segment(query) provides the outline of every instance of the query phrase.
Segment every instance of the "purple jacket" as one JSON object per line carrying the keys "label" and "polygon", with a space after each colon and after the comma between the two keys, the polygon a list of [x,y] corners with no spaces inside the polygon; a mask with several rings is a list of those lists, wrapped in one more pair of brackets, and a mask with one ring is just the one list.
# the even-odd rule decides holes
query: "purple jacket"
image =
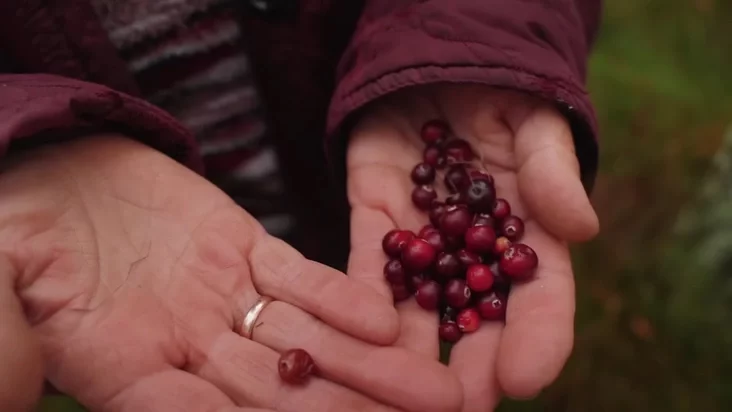
{"label": "purple jacket", "polygon": [[[263,1],[242,0],[245,36],[248,44],[284,171],[310,233],[318,233],[320,242],[302,242],[313,246],[303,252],[312,258],[327,262],[332,254],[345,256],[348,216],[342,181],[331,176],[341,176],[348,133],[361,108],[381,96],[406,87],[440,81],[480,83],[519,90],[553,101],[567,116],[573,128],[584,184],[590,190],[597,167],[596,118],[584,86],[587,56],[595,36],[601,12],[601,0],[290,0],[293,12],[285,14],[245,6]],[[141,100],[137,85],[102,28],[88,0],[3,0],[0,4],[0,122],[0,154],[52,140],[70,138],[103,130],[121,131],[160,150],[197,171],[203,172],[194,137],[167,113]],[[338,245],[336,251],[314,245]],[[286,0],[266,0],[270,4],[283,4]]]}

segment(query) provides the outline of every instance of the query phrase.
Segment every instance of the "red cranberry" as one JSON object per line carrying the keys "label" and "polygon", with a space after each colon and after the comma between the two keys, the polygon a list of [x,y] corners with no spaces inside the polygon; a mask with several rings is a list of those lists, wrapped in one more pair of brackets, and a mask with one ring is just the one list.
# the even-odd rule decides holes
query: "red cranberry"
{"label": "red cranberry", "polygon": [[425,150],[423,154],[423,158],[424,162],[430,165],[436,169],[440,169],[444,168],[446,164],[446,160],[441,149],[436,146],[428,146]]}
{"label": "red cranberry", "polygon": [[496,198],[495,188],[490,184],[484,180],[473,180],[469,187],[465,191],[465,195],[466,203],[473,211],[487,213],[491,211]]}
{"label": "red cranberry", "polygon": [[281,355],[278,361],[278,370],[280,378],[284,381],[291,384],[299,384],[305,381],[305,379],[315,370],[315,364],[309,353],[302,349],[291,349],[281,354]]}
{"label": "red cranberry", "polygon": [[413,232],[406,230],[399,230],[395,229],[388,232],[384,237],[382,241],[382,248],[387,255],[395,258],[400,256],[403,249],[407,243],[415,237]]}
{"label": "red cranberry", "polygon": [[459,259],[455,254],[449,253],[443,253],[438,256],[435,266],[436,273],[445,278],[455,277],[461,274],[463,266]]}
{"label": "red cranberry", "polygon": [[465,204],[467,200],[466,196],[464,192],[458,192],[450,195],[445,199],[445,203],[448,205],[454,205]]}
{"label": "red cranberry", "polygon": [[512,244],[512,243],[508,238],[501,236],[496,239],[493,252],[497,255],[502,255]]}
{"label": "red cranberry", "polygon": [[502,320],[505,318],[507,299],[505,295],[499,292],[492,292],[483,296],[478,300],[477,309],[482,318],[488,320]]}
{"label": "red cranberry", "polygon": [[507,275],[510,278],[516,280],[522,280],[531,276],[538,265],[538,258],[534,250],[525,244],[518,243],[513,245],[507,249],[501,257],[499,264],[500,271]]}
{"label": "red cranberry", "polygon": [[422,227],[417,236],[421,238],[423,238],[429,233],[436,232],[440,232],[432,225],[429,224]]}
{"label": "red cranberry", "polygon": [[457,256],[459,260],[460,260],[464,267],[469,267],[470,265],[483,263],[482,258],[477,254],[464,249],[457,252]]}
{"label": "red cranberry", "polygon": [[429,164],[425,163],[420,163],[414,167],[411,174],[411,178],[414,183],[420,185],[425,185],[430,184],[434,181],[436,173],[435,169]]}
{"label": "red cranberry", "polygon": [[502,232],[504,236],[511,240],[515,241],[521,238],[524,232],[524,225],[523,221],[519,218],[515,216],[509,216],[503,220],[501,224],[502,228]]}
{"label": "red cranberry", "polygon": [[462,332],[456,323],[452,322],[442,323],[439,327],[438,332],[440,339],[446,342],[453,343],[459,341],[462,336]]}
{"label": "red cranberry", "polygon": [[435,119],[429,121],[424,124],[421,130],[421,137],[424,142],[428,144],[435,144],[444,141],[447,137],[449,129],[448,125],[444,121]]}
{"label": "red cranberry", "polygon": [[403,284],[406,280],[406,275],[402,263],[397,259],[392,259],[385,264],[384,271],[384,275],[386,279],[389,283],[398,283]]}
{"label": "red cranberry", "polygon": [[424,185],[415,187],[412,193],[412,202],[418,209],[423,210],[430,210],[430,209],[437,197],[437,193],[432,186]]}
{"label": "red cranberry", "polygon": [[495,201],[493,206],[491,214],[495,219],[502,220],[506,218],[511,215],[511,208],[509,203],[504,199],[500,198]]}
{"label": "red cranberry", "polygon": [[489,226],[473,226],[466,231],[465,238],[466,249],[479,254],[483,254],[491,252],[494,250],[494,246],[496,239],[496,234],[493,228]]}
{"label": "red cranberry", "polygon": [[411,296],[411,292],[406,284],[399,284],[392,283],[390,286],[393,295],[393,299],[395,303],[403,301],[407,299]]}
{"label": "red cranberry", "polygon": [[460,139],[456,139],[447,142],[444,147],[446,158],[448,163],[465,163],[471,161],[475,156],[471,146],[467,141]]}
{"label": "red cranberry", "polygon": [[441,218],[445,213],[447,208],[444,204],[435,202],[429,212],[429,219],[432,225],[439,228]]}
{"label": "red cranberry", "polygon": [[406,269],[418,272],[427,269],[434,261],[436,256],[436,252],[434,247],[424,239],[414,238],[407,243],[402,252],[401,256],[401,260]]}
{"label": "red cranberry", "polygon": [[487,226],[494,227],[495,225],[495,219],[488,214],[478,213],[475,217],[473,221],[473,226]]}
{"label": "red cranberry", "polygon": [[432,245],[436,253],[442,253],[446,248],[446,243],[444,238],[442,234],[438,231],[434,231],[426,234],[422,238],[427,241],[431,245]]}
{"label": "red cranberry", "polygon": [[444,182],[447,189],[452,193],[461,192],[468,188],[470,184],[471,180],[464,166],[460,165],[451,165],[445,173]]}
{"label": "red cranberry", "polygon": [[417,290],[415,294],[415,298],[418,304],[423,308],[427,310],[433,310],[437,309],[442,292],[441,286],[436,281],[426,281],[417,287]]}
{"label": "red cranberry", "polygon": [[440,230],[448,236],[457,237],[462,237],[470,226],[472,219],[472,215],[467,208],[458,206],[450,206],[443,215],[440,222]]}
{"label": "red cranberry", "polygon": [[473,308],[468,308],[463,310],[457,315],[456,322],[460,330],[464,333],[468,333],[475,332],[479,328],[480,324],[480,316],[477,310]]}
{"label": "red cranberry", "polygon": [[469,266],[466,273],[466,281],[468,286],[472,291],[479,292],[484,292],[490,290],[494,282],[494,276],[489,265],[477,264]]}
{"label": "red cranberry", "polygon": [[446,284],[444,292],[447,304],[458,309],[466,307],[470,300],[472,293],[464,280],[460,279],[451,279]]}

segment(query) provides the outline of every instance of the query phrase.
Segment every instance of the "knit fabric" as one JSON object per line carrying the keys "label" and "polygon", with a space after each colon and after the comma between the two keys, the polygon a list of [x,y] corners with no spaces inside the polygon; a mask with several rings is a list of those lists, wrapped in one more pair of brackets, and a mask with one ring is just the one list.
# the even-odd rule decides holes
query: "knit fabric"
{"label": "knit fabric", "polygon": [[209,180],[221,187],[250,213],[256,217],[271,234],[285,239],[294,230],[295,222],[288,210],[274,146],[266,140],[267,130],[262,113],[260,97],[251,76],[250,63],[241,44],[241,33],[234,2],[230,0],[92,0],[93,5],[110,38],[134,75],[146,99],[174,115],[198,137]]}

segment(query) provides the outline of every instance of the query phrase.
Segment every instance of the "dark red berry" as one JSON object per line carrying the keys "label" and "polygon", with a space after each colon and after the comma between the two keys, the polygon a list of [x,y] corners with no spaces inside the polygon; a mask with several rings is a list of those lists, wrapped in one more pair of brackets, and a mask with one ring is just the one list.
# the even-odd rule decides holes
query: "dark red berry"
{"label": "dark red berry", "polygon": [[523,221],[519,218],[515,216],[510,216],[501,221],[501,227],[503,235],[510,240],[514,241],[519,240],[522,236],[524,232],[524,225]]}
{"label": "dark red berry", "polygon": [[391,289],[393,297],[395,303],[403,301],[407,299],[412,295],[407,285],[405,284],[390,284]]}
{"label": "dark red berry", "polygon": [[473,226],[468,229],[465,234],[465,242],[467,250],[480,254],[485,254],[493,251],[496,240],[496,234],[494,229],[490,226]]}
{"label": "dark red berry", "polygon": [[442,253],[446,248],[446,243],[443,235],[439,231],[435,230],[436,231],[431,231],[422,236],[422,239],[426,240],[430,245],[432,245],[436,253]]}
{"label": "dark red berry", "polygon": [[392,259],[385,264],[384,271],[384,275],[386,279],[389,283],[398,283],[403,284],[406,280],[406,275],[402,264],[400,260],[396,259]]}
{"label": "dark red berry", "polygon": [[432,225],[429,224],[422,227],[417,236],[423,239],[425,235],[432,232],[439,232],[439,230]]}
{"label": "dark red berry", "polygon": [[423,158],[424,162],[430,165],[436,169],[443,169],[446,165],[446,160],[444,155],[442,151],[439,147],[435,146],[428,146],[425,150],[423,154]]}
{"label": "dark red berry", "polygon": [[458,192],[450,195],[446,197],[445,202],[448,205],[454,205],[465,204],[467,200],[465,193],[466,192]]}
{"label": "dark red berry", "polygon": [[487,226],[494,227],[495,225],[495,219],[488,214],[480,213],[475,215],[475,217],[473,221],[473,226]]}
{"label": "dark red berry", "polygon": [[469,187],[471,180],[464,166],[460,165],[451,165],[445,173],[444,182],[446,187],[450,193],[462,192]]}
{"label": "dark red berry", "polygon": [[508,238],[501,236],[496,239],[494,246],[494,251],[493,249],[494,254],[499,256],[503,254],[512,244],[512,243]]}
{"label": "dark red berry", "polygon": [[479,314],[477,310],[473,308],[468,308],[463,310],[457,315],[456,322],[460,330],[464,333],[468,333],[475,332],[479,328],[481,320]]}
{"label": "dark red berry", "polygon": [[467,285],[472,291],[479,292],[484,292],[490,290],[494,282],[494,276],[489,265],[477,264],[468,267],[466,274],[466,281]]}
{"label": "dark red berry", "polygon": [[466,307],[468,304],[472,295],[471,291],[464,280],[455,278],[457,279],[451,279],[446,283],[444,292],[446,303],[452,307],[460,309]]}
{"label": "dark red berry", "polygon": [[445,342],[454,343],[460,340],[462,336],[462,332],[458,326],[455,322],[448,322],[440,324],[438,331],[439,338]]}
{"label": "dark red berry", "polygon": [[427,310],[433,310],[437,309],[442,292],[441,286],[436,281],[426,281],[417,287],[417,290],[415,294],[415,298],[418,304],[423,308]]}
{"label": "dark red berry", "polygon": [[446,143],[444,148],[445,154],[448,164],[453,163],[465,163],[474,159],[475,155],[470,145],[467,141],[460,139],[454,139],[456,140],[451,140]]}
{"label": "dark red berry", "polygon": [[513,280],[522,280],[531,276],[538,265],[538,258],[534,250],[525,244],[518,243],[513,245],[507,249],[501,257],[499,263],[500,271]]}
{"label": "dark red berry", "polygon": [[459,276],[463,270],[463,266],[456,254],[450,253],[443,253],[438,256],[435,266],[435,272],[439,275],[444,278],[449,278]]}
{"label": "dark red berry", "polygon": [[432,225],[439,228],[441,218],[444,214],[447,208],[445,205],[440,202],[434,202],[429,212],[429,218]]}
{"label": "dark red berry", "polygon": [[495,219],[502,220],[506,218],[511,215],[511,208],[509,203],[504,199],[500,198],[495,201],[493,206],[491,214]]}
{"label": "dark red berry", "polygon": [[299,384],[305,381],[308,376],[315,370],[315,364],[309,353],[302,349],[291,349],[281,354],[281,355],[278,361],[278,370],[280,378],[284,381],[291,384]]}
{"label": "dark red berry", "polygon": [[388,256],[396,258],[400,256],[403,249],[406,244],[415,237],[413,232],[405,230],[399,230],[395,229],[388,232],[384,237],[382,241],[382,247],[384,251]]}
{"label": "dark red berry", "polygon": [[436,252],[433,246],[424,239],[414,238],[407,243],[402,252],[401,257],[401,261],[406,269],[418,272],[425,270],[433,263],[436,257]]}
{"label": "dark red berry", "polygon": [[459,260],[460,260],[464,267],[468,267],[471,265],[476,264],[483,263],[482,258],[477,254],[464,249],[457,252],[457,256]]}
{"label": "dark red berry", "polygon": [[437,193],[432,186],[424,185],[415,187],[412,193],[412,202],[418,209],[423,210],[430,210],[433,204],[437,197]]}
{"label": "dark red berry", "polygon": [[470,185],[465,191],[466,204],[470,207],[470,209],[476,212],[487,213],[491,211],[496,199],[496,195],[495,188],[490,184],[484,180],[473,180]]}
{"label": "dark red berry", "polygon": [[420,163],[414,167],[411,174],[411,178],[414,183],[420,185],[425,185],[430,184],[434,181],[436,173],[435,168],[429,164],[425,163]]}
{"label": "dark red berry", "polygon": [[429,121],[424,124],[421,130],[421,137],[424,142],[428,144],[435,144],[444,141],[447,137],[449,129],[448,125],[444,121],[435,119]]}
{"label": "dark red berry", "polygon": [[472,221],[473,216],[466,207],[456,206],[450,206],[443,215],[440,222],[440,229],[445,235],[453,237],[462,237],[470,226]]}
{"label": "dark red berry", "polygon": [[501,320],[505,319],[506,308],[507,304],[507,297],[503,293],[497,292],[491,292],[481,297],[480,297],[477,303],[477,309],[482,318],[488,320]]}

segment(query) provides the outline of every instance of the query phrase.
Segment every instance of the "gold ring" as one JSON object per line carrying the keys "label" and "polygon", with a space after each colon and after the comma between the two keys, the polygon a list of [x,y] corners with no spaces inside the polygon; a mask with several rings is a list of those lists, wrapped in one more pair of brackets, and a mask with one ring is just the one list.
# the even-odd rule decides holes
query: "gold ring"
{"label": "gold ring", "polygon": [[240,334],[244,337],[248,339],[252,339],[253,331],[257,320],[266,306],[274,300],[269,297],[264,296],[260,296],[257,301],[249,310],[245,315],[243,320],[241,326]]}

